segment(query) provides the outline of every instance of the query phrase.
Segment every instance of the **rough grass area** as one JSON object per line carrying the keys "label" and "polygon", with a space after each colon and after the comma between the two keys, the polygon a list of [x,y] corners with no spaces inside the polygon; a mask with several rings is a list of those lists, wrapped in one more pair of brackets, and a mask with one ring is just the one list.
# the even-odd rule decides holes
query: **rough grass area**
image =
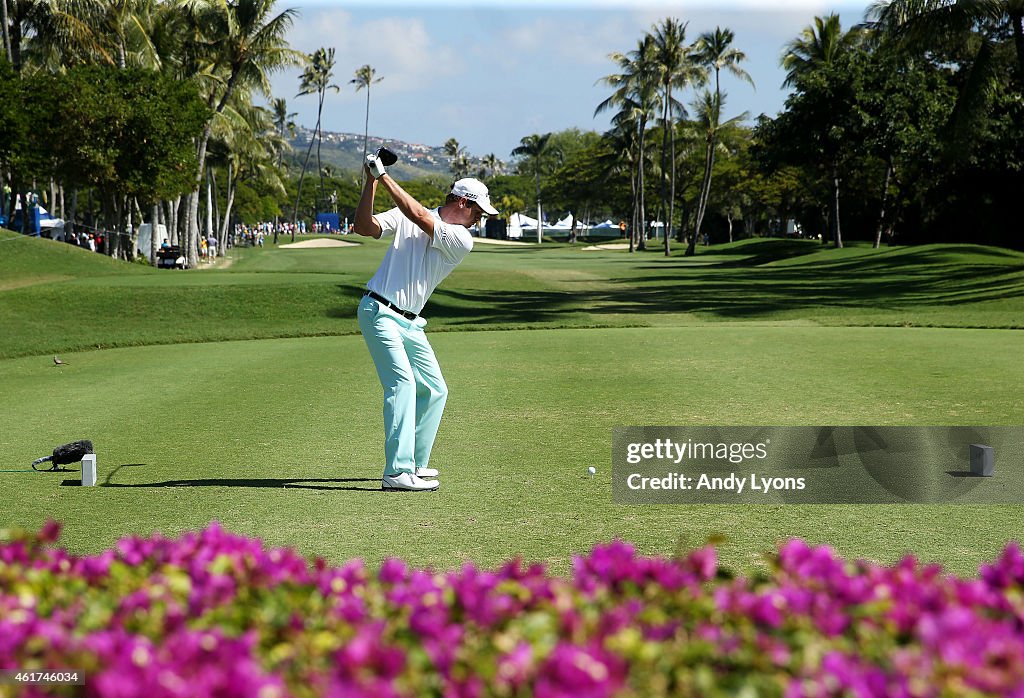
{"label": "rough grass area", "polygon": [[[384,243],[360,240],[359,248],[301,250],[238,250],[230,270],[185,272],[137,268],[53,242],[0,236],[0,364],[0,469],[19,470],[60,443],[88,437],[98,446],[101,488],[67,487],[80,473],[1,472],[0,524],[38,529],[49,516],[65,523],[64,541],[76,552],[98,552],[125,534],[195,530],[216,519],[231,529],[338,562],[359,556],[374,564],[394,554],[414,564],[448,568],[470,559],[491,566],[518,554],[564,573],[571,555],[618,536],[633,541],[644,554],[667,554],[724,533],[720,557],[729,568],[750,569],[779,541],[792,536],[834,545],[843,556],[892,562],[908,551],[968,575],[1024,530],[1018,506],[613,506],[609,482],[611,430],[615,425],[1023,424],[1024,332],[972,327],[1017,327],[1024,321],[1024,254],[971,247],[822,250],[815,242],[755,241],[714,248],[692,260],[653,253],[596,252],[560,245],[521,249],[479,246],[428,304],[431,337],[452,392],[432,463],[442,470],[442,489],[430,495],[385,495],[378,490],[382,462],[380,388],[352,316],[360,289],[384,253]],[[71,365],[54,367],[53,352]]]}

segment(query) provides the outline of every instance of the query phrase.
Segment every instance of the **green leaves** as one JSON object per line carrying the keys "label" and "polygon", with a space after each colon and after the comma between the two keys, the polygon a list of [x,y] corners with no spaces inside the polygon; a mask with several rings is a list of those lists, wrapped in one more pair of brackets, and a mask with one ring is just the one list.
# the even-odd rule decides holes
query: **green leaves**
{"label": "green leaves", "polygon": [[144,201],[172,197],[189,190],[196,159],[193,142],[209,116],[192,85],[145,70],[79,66],[59,75],[41,73],[19,80],[20,105],[32,126],[21,148],[20,161],[26,164],[24,175],[56,179],[69,187],[96,187],[109,194],[137,197]]}

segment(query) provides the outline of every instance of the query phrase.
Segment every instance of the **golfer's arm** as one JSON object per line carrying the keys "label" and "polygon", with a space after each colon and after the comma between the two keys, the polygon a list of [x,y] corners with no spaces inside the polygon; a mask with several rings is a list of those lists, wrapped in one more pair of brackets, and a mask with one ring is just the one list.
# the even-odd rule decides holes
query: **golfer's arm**
{"label": "golfer's arm", "polygon": [[375,197],[377,182],[367,171],[367,177],[357,207],[352,231],[360,235],[380,239],[382,232],[381,227],[373,217],[373,205]]}
{"label": "golfer's arm", "polygon": [[407,218],[413,222],[429,236],[433,239],[434,227],[434,219],[430,211],[409,194],[388,174],[384,174],[379,180],[387,190],[399,209]]}

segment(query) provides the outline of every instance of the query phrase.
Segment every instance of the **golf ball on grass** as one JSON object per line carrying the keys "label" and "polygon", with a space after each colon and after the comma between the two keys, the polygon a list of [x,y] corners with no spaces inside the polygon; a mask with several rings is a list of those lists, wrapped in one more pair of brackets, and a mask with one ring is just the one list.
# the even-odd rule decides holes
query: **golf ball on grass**
{"label": "golf ball on grass", "polygon": [[589,468],[588,466],[588,473],[593,476],[597,472],[595,467],[594,466],[590,466]]}

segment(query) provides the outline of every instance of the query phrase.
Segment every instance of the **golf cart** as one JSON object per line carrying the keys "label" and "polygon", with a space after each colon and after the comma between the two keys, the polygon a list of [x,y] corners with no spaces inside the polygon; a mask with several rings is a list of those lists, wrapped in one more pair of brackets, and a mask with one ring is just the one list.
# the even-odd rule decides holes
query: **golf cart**
{"label": "golf cart", "polygon": [[187,259],[183,254],[179,246],[170,246],[159,250],[156,257],[156,268],[181,269],[188,269]]}

